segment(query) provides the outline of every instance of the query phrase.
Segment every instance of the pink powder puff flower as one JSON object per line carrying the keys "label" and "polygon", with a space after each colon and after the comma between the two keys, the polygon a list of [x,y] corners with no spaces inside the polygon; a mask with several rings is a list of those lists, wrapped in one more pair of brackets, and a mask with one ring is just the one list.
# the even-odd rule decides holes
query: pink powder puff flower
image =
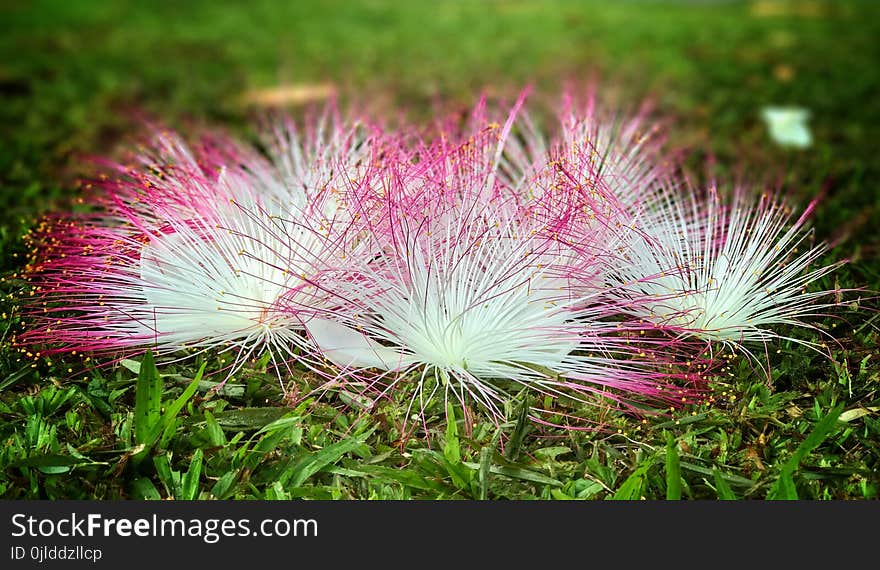
{"label": "pink powder puff flower", "polygon": [[[771,328],[778,325],[807,326],[801,318],[818,314],[834,304],[817,302],[833,291],[808,291],[809,284],[834,270],[840,263],[809,269],[827,250],[826,244],[809,244],[808,218],[815,204],[811,204],[801,216],[793,221],[791,208],[778,198],[765,196],[755,203],[741,190],[735,192],[730,205],[725,205],[714,189],[707,200],[695,199],[693,190],[674,177],[673,161],[662,153],[663,140],[656,126],[645,124],[645,109],[629,121],[608,121],[598,113],[592,96],[584,107],[577,107],[568,96],[560,120],[562,130],[555,144],[546,145],[551,158],[541,170],[542,161],[522,148],[542,148],[531,134],[519,148],[509,143],[506,150],[518,172],[528,173],[519,178],[532,194],[541,196],[555,189],[571,195],[588,194],[583,215],[570,223],[572,243],[596,240],[599,224],[611,222],[598,236],[604,242],[604,270],[599,280],[585,285],[607,289],[607,301],[632,316],[646,320],[679,336],[719,342],[737,348],[779,336]],[[594,217],[590,200],[605,209],[602,216]]]}
{"label": "pink powder puff flower", "polygon": [[638,223],[642,232],[627,243],[626,264],[618,268],[619,287],[614,289],[615,294],[639,297],[643,302],[632,305],[634,315],[659,324],[675,326],[684,335],[721,343],[750,353],[747,345],[783,338],[810,346],[803,340],[782,335],[773,329],[780,325],[811,327],[802,318],[817,315],[837,303],[818,302],[835,291],[810,291],[808,287],[846,261],[810,268],[829,249],[826,243],[813,244],[807,220],[816,203],[812,202],[796,219],[791,208],[777,196],[763,194],[757,200],[749,198],[741,188],[734,192],[728,205],[713,187],[705,200],[672,193]]}
{"label": "pink powder puff flower", "polygon": [[338,123],[303,140],[288,124],[280,132],[270,160],[220,137],[196,153],[173,134],[158,134],[151,149],[139,158],[140,168],[117,167],[118,177],[102,180],[101,211],[72,220],[46,221],[36,239],[37,249],[29,267],[36,294],[30,301],[31,329],[21,337],[25,344],[50,344],[46,352],[114,352],[153,348],[161,353],[213,348],[236,351],[229,376],[264,347],[286,359],[310,360],[313,349],[302,332],[302,320],[337,303],[319,284],[324,271],[333,270],[363,248],[349,240],[343,195],[358,184],[369,184],[374,168],[366,137],[354,144]]}
{"label": "pink powder puff flower", "polygon": [[591,199],[613,198],[615,207],[621,210],[614,217],[616,222],[623,224],[623,218],[637,216],[671,180],[669,161],[661,152],[664,141],[658,123],[648,123],[647,118],[650,107],[646,104],[630,118],[601,112],[596,100],[595,91],[591,91],[582,103],[569,93],[564,96],[553,131],[555,135],[548,139],[527,112],[515,108],[514,134],[506,138],[499,160],[499,175],[506,184],[528,200],[538,198],[546,192],[562,185],[567,186],[566,191],[578,194],[590,194]]}
{"label": "pink powder puff flower", "polygon": [[[556,135],[548,140],[523,108],[524,93],[510,112],[503,129],[497,129],[497,145],[474,145],[477,149],[486,148],[494,160],[490,167],[515,203],[539,216],[545,216],[545,235],[593,258],[591,265],[596,270],[579,275],[569,286],[583,289],[584,294],[613,287],[614,277],[607,274],[622,263],[628,240],[638,239],[640,218],[655,209],[655,203],[662,200],[674,182],[669,160],[661,154],[663,140],[657,125],[646,123],[647,105],[630,119],[601,113],[596,103],[595,94],[591,92],[582,105],[569,93],[563,98]],[[485,103],[481,101],[470,120],[475,126],[491,129],[492,123]]]}
{"label": "pink powder puff flower", "polygon": [[[573,281],[591,279],[601,255],[582,255],[585,250],[604,247],[599,239],[573,245],[557,237],[567,229],[566,201],[546,201],[542,206],[559,208],[555,215],[517,204],[517,198],[498,178],[492,153],[478,147],[483,144],[495,149],[505,130],[501,125],[481,130],[458,147],[430,153],[391,179],[398,185],[387,188],[379,214],[365,219],[384,218],[383,232],[369,232],[379,256],[374,262],[358,268],[356,276],[335,281],[333,286],[347,306],[332,319],[314,318],[304,324],[326,358],[342,369],[337,381],[349,380],[378,389],[382,395],[402,386],[416,385],[410,408],[418,401],[422,410],[436,393],[476,402],[498,419],[511,387],[526,388],[550,397],[565,396],[584,403],[602,396],[626,406],[633,400],[688,401],[697,393],[698,375],[675,373],[668,368],[671,359],[652,349],[652,339],[633,345],[626,333],[638,334],[640,326],[607,319],[620,314],[620,308],[600,301],[600,294],[570,287]],[[669,387],[682,377],[693,384],[680,390]]]}

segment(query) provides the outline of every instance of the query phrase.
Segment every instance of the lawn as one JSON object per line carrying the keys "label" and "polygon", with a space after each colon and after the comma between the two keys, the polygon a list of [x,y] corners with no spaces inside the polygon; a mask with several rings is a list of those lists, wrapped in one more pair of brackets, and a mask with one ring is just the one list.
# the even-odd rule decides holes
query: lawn
{"label": "lawn", "polygon": [[[880,325],[871,291],[880,291],[880,156],[875,149],[880,132],[880,5],[873,2],[576,1],[327,1],[53,2],[12,0],[0,6],[0,339],[0,498],[468,499],[753,498],[876,499],[880,490]],[[739,357],[715,381],[712,402],[641,420],[605,409],[593,411],[605,427],[592,433],[541,429],[522,421],[525,401],[510,402],[507,423],[497,425],[478,415],[475,422],[448,421],[442,404],[427,415],[427,432],[404,438],[401,429],[406,402],[391,401],[368,415],[344,392],[317,401],[286,403],[263,357],[221,390],[213,390],[222,355],[207,355],[178,364],[144,358],[96,368],[81,355],[62,358],[21,354],[10,342],[22,325],[16,299],[29,293],[19,274],[28,253],[22,237],[43,213],[78,208],[79,180],[95,175],[89,156],[121,156],[141,131],[143,116],[183,130],[218,127],[247,138],[277,87],[289,88],[288,111],[296,116],[305,107],[299,99],[334,87],[342,102],[379,117],[400,113],[422,121],[438,108],[467,109],[482,91],[507,99],[531,83],[535,108],[551,109],[565,85],[582,86],[595,79],[605,105],[629,113],[647,99],[696,181],[705,181],[707,160],[714,160],[713,176],[763,189],[781,185],[797,204],[821,196],[814,218],[816,237],[836,244],[823,262],[847,258],[849,263],[814,287],[865,290],[847,294],[836,314],[814,323],[826,332],[827,355],[782,340],[768,347],[772,380]],[[767,105],[795,105],[809,109],[813,144],[804,150],[780,149],[769,137],[760,112]],[[141,413],[150,400],[162,400],[162,415]],[[816,332],[798,331],[800,339],[822,341]]]}

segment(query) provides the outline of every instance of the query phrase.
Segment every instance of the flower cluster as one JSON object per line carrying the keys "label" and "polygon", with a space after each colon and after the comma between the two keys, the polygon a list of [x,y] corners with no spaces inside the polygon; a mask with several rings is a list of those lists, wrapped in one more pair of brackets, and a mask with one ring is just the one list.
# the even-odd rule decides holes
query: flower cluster
{"label": "flower cluster", "polygon": [[18,342],[44,351],[119,354],[148,350],[170,355],[213,349],[234,354],[227,378],[251,359],[268,352],[281,378],[303,366],[325,380],[321,388],[340,387],[381,398],[404,394],[415,413],[439,397],[477,405],[497,419],[517,392],[530,391],[534,420],[576,426],[570,412],[601,401],[635,411],[696,401],[704,392],[721,347],[745,353],[784,334],[790,325],[811,326],[800,319],[828,308],[830,291],[811,291],[809,285],[837,266],[812,267],[827,248],[810,244],[807,217],[813,205],[799,216],[776,194],[752,198],[743,190],[697,192],[677,181],[659,139],[641,115],[627,122],[601,119],[591,105],[564,104],[555,138],[546,140],[525,113],[523,98],[500,116],[482,100],[467,121],[443,121],[427,131],[386,129],[326,113],[300,131],[292,121],[279,121],[269,128],[259,150],[216,135],[191,146],[173,134],[158,131],[131,164],[115,165],[97,182],[92,213],[47,218],[32,232],[33,254],[27,269],[33,289],[27,303],[28,328]]}

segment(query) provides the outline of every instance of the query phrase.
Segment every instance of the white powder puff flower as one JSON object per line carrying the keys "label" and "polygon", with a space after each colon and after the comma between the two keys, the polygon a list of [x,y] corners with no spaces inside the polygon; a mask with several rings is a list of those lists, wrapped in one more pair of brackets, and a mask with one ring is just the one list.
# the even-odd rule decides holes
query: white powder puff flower
{"label": "white powder puff flower", "polygon": [[571,218],[569,208],[579,212],[585,201],[543,200],[541,206],[561,208],[555,213],[517,206],[515,194],[493,186],[499,183],[492,164],[474,144],[497,144],[496,129],[488,129],[486,138],[467,139],[460,149],[430,157],[436,163],[417,170],[421,180],[399,180],[401,191],[389,193],[385,202],[383,232],[370,234],[380,253],[374,262],[357,269],[357,274],[333,283],[338,295],[346,300],[342,311],[332,319],[315,318],[304,324],[324,355],[341,370],[337,381],[375,388],[381,395],[408,385],[415,388],[410,405],[423,409],[435,394],[477,403],[497,419],[512,391],[525,388],[543,396],[593,403],[598,396],[626,405],[633,400],[687,401],[693,393],[690,386],[675,391],[669,387],[684,376],[669,371],[662,349],[646,338],[642,344],[631,343],[624,333],[633,327],[612,318],[621,313],[615,303],[602,302],[601,292],[570,284],[594,281],[602,255],[584,255],[584,249],[605,247],[598,233],[579,245],[560,239]]}
{"label": "white powder puff flower", "polygon": [[811,326],[803,318],[821,314],[835,302],[818,302],[834,292],[810,290],[811,285],[844,262],[811,267],[827,250],[827,244],[812,245],[807,220],[815,204],[811,204],[795,219],[791,208],[778,199],[765,194],[756,201],[737,191],[727,206],[713,190],[706,201],[676,199],[671,196],[660,208],[641,219],[640,232],[632,233],[621,265],[615,272],[618,287],[612,290],[612,295],[624,294],[629,298],[641,300],[632,305],[634,315],[679,330],[681,334],[718,342],[748,351],[748,345],[766,342],[782,336],[775,328],[782,325]]}
{"label": "white powder puff flower", "polygon": [[39,229],[29,273],[38,293],[28,303],[34,326],[21,337],[25,343],[47,345],[45,352],[87,352],[124,353],[152,348],[163,355],[191,349],[227,349],[236,355],[228,375],[267,348],[275,359],[309,361],[315,351],[303,330],[301,321],[336,305],[337,300],[319,285],[323,274],[355,259],[363,249],[349,237],[344,195],[354,186],[369,183],[373,165],[366,140],[358,139],[354,150],[340,124],[334,124],[333,134],[320,130],[303,140],[289,127],[273,150],[278,167],[254,151],[221,137],[195,151],[172,133],[160,134],[136,161],[140,167],[117,166],[119,177],[105,177],[98,200],[99,211],[76,220],[48,221]]}

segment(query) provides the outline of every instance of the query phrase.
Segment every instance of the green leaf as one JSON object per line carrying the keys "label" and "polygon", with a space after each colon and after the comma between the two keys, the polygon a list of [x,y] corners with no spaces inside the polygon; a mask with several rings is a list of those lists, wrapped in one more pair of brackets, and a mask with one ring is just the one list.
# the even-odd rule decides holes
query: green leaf
{"label": "green leaf", "polygon": [[284,490],[284,489],[280,482],[275,481],[272,486],[266,489],[264,496],[264,500],[279,500],[286,501],[291,499],[291,494]]}
{"label": "green leaf", "polygon": [[109,403],[108,399],[109,395],[102,379],[95,378],[90,381],[85,390],[85,394],[89,401],[96,410],[105,417],[109,418],[113,412],[113,408]]}
{"label": "green leaf", "polygon": [[596,477],[608,486],[614,486],[616,479],[616,473],[609,467],[600,462],[595,449],[593,455],[585,461],[585,465],[590,473]]}
{"label": "green leaf", "polygon": [[145,477],[135,479],[132,483],[132,497],[140,500],[161,500],[161,495],[151,480]]}
{"label": "green leaf", "polygon": [[8,375],[7,377],[0,381],[0,391],[4,390],[22,378],[23,378],[32,372],[31,366],[26,366],[13,373]]}
{"label": "green leaf", "polygon": [[493,448],[486,446],[481,449],[480,454],[479,480],[480,484],[480,500],[488,500],[488,490],[492,461]]}
{"label": "green leaf", "polygon": [[714,468],[713,474],[716,490],[719,499],[724,500],[737,500],[736,496],[728,484],[720,471]]}
{"label": "green leaf", "polygon": [[[754,487],[756,482],[744,477],[727,473],[719,472],[719,474],[726,482],[745,487]],[[691,471],[707,476],[712,476],[716,470],[710,469],[686,462],[681,461],[680,466]]]}
{"label": "green leaf", "polygon": [[666,458],[666,500],[680,500],[682,492],[680,462],[676,441],[672,434],[667,433]]}
{"label": "green leaf", "polygon": [[245,396],[245,387],[241,384],[235,384],[229,381],[223,382],[217,382],[206,380],[202,380],[197,387],[200,392],[206,392],[213,391],[217,394],[229,398],[237,399]]}
{"label": "green leaf", "polygon": [[457,422],[453,406],[451,402],[447,402],[446,408],[447,414],[447,425],[443,451],[444,457],[453,465],[457,465],[461,463],[460,443],[458,435]]}
{"label": "green leaf", "polygon": [[184,500],[193,500],[198,498],[199,494],[199,481],[202,469],[203,453],[201,449],[197,449],[193,455],[188,470],[184,475],[181,482],[181,496],[176,498]]}
{"label": "green leaf", "polygon": [[[564,484],[557,480],[537,472],[522,468],[505,466],[492,465],[489,470],[490,473],[523,480],[530,481],[536,483],[558,487],[562,487]],[[479,470],[480,464],[469,462],[464,462],[461,464],[473,470]]]}
{"label": "green leaf", "polygon": [[139,374],[141,369],[141,363],[130,359],[124,359],[120,361],[121,366],[129,370],[135,374]]}
{"label": "green leaf", "polygon": [[71,470],[71,466],[64,466],[57,465],[53,466],[41,466],[36,468],[43,473],[49,475],[53,475],[66,473]]}
{"label": "green leaf", "polygon": [[452,480],[452,483],[460,490],[472,492],[473,490],[471,483],[479,475],[468,469],[463,463],[452,463],[445,458],[441,458],[441,463]]}
{"label": "green leaf", "polygon": [[152,458],[157,474],[165,489],[168,496],[175,498],[180,494],[180,473],[172,469],[170,463],[170,453],[158,455]]}
{"label": "green leaf", "polygon": [[[45,473],[62,472],[56,469],[62,468],[66,471],[73,466],[91,463],[71,456],[58,454],[42,454],[40,455],[33,455],[11,465],[19,467],[35,467]],[[49,471],[44,470],[49,468]]]}
{"label": "green leaf", "polygon": [[842,422],[850,422],[856,419],[875,413],[880,412],[880,407],[875,406],[873,407],[858,407],[842,413],[838,419]]}
{"label": "green leaf", "polygon": [[647,472],[653,464],[654,458],[652,457],[645,460],[623,483],[611,498],[614,500],[638,500],[642,498],[645,479]]}
{"label": "green leaf", "polygon": [[402,469],[394,468],[378,465],[367,465],[359,463],[350,465],[349,469],[358,471],[362,473],[366,476],[370,476],[398,483],[408,487],[438,493],[444,492],[445,488],[436,478],[430,477],[426,477],[424,473],[411,468],[409,469]]}
{"label": "green leaf", "polygon": [[[290,428],[301,431],[302,418],[298,416],[284,416],[264,426],[258,430],[257,434],[267,433],[272,431]],[[300,440],[294,440],[293,443],[298,445]]]}
{"label": "green leaf", "polygon": [[558,456],[571,453],[571,448],[564,446],[553,446],[534,450],[535,457],[547,462],[556,462]]}
{"label": "green leaf", "polygon": [[291,487],[299,487],[308,479],[325,467],[336,462],[346,454],[362,446],[367,435],[362,435],[358,437],[345,440],[330,445],[313,453],[307,454],[296,461],[291,468],[286,471],[279,480],[283,485],[289,480]]}
{"label": "green leaf", "polygon": [[798,496],[796,486],[794,482],[792,473],[782,472],[768,493],[767,498],[769,500],[797,500]]}
{"label": "green leaf", "polygon": [[204,415],[206,426],[203,433],[206,437],[209,444],[214,447],[220,447],[224,445],[226,441],[226,437],[223,430],[214,416],[209,410],[204,410]]}
{"label": "green leaf", "polygon": [[462,466],[461,450],[456,415],[455,417],[454,408],[451,402],[447,402],[447,425],[443,451],[443,457],[442,462],[447,472],[452,479],[454,485],[462,490],[471,491],[475,491],[471,487],[471,483],[474,479],[474,474],[470,471]]}
{"label": "green leaf", "polygon": [[767,500],[796,500],[798,496],[793,477],[801,462],[811,451],[822,443],[836,426],[839,417],[843,409],[843,405],[841,404],[834,408],[823,418],[816,425],[810,433],[798,447],[792,456],[782,466],[779,477],[767,494]]}
{"label": "green leaf", "polygon": [[232,410],[226,410],[215,414],[216,420],[224,429],[236,431],[243,430],[256,430],[264,427],[281,418],[292,411],[290,408],[278,407],[252,407]]}
{"label": "green leaf", "polygon": [[161,400],[163,384],[154,362],[152,351],[147,351],[143,357],[136,385],[134,433],[136,443],[150,447],[160,432],[161,426]]}
{"label": "green leaf", "polygon": [[161,447],[167,445],[174,433],[176,426],[176,418],[179,413],[196,392],[200,381],[204,373],[207,363],[203,363],[194,378],[183,392],[166,410],[162,417],[163,430],[161,440]]}
{"label": "green leaf", "polygon": [[554,499],[559,500],[574,500],[574,498],[561,491],[557,489],[551,489],[551,495]]}
{"label": "green leaf", "polygon": [[509,461],[515,461],[518,456],[526,434],[530,425],[528,414],[530,407],[530,398],[528,393],[524,391],[521,394],[521,401],[518,411],[516,424],[505,451],[505,458]]}
{"label": "green leaf", "polygon": [[266,456],[277,448],[283,440],[287,438],[291,435],[291,431],[279,430],[275,430],[265,434],[256,444],[251,450],[247,451],[242,462],[242,466],[247,469],[252,470],[256,468],[263,460]]}
{"label": "green leaf", "polygon": [[216,498],[221,500],[229,498],[230,491],[234,491],[234,485],[238,478],[239,473],[236,469],[235,471],[229,471],[223,474],[215,483],[211,490],[211,494]]}

